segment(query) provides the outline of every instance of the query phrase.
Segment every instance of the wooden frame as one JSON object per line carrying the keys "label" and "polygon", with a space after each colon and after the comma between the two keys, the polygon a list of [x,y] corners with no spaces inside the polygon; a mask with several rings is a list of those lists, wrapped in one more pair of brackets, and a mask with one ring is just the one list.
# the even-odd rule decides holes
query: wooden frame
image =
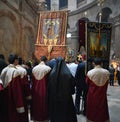
{"label": "wooden frame", "polygon": [[86,38],[87,37],[86,41],[87,41],[86,45],[87,49],[87,70],[90,70],[92,67],[92,62],[95,57],[100,57],[103,61],[103,67],[107,69],[108,69],[109,65],[110,49],[111,42],[111,38],[112,24],[110,23],[102,23],[92,22],[88,22],[86,26],[87,27],[86,31],[87,29],[87,34]]}
{"label": "wooden frame", "polygon": [[61,55],[63,57],[65,57],[66,53],[66,33],[67,19],[68,11],[46,11],[44,12],[40,12],[40,16],[39,20],[38,31],[37,38],[35,46],[35,55],[37,59],[43,55],[47,56],[48,58],[49,59],[57,57]]}

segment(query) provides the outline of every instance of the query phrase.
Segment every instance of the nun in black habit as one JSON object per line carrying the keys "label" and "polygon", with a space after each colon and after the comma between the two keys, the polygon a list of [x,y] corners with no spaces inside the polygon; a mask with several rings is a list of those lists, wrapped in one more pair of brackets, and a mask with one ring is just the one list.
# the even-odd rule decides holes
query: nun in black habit
{"label": "nun in black habit", "polygon": [[49,79],[47,92],[48,104],[50,120],[50,122],[77,122],[77,118],[76,116],[75,109],[73,101],[72,94],[74,94],[75,90],[75,82],[73,77],[71,73],[66,65],[66,64],[63,58],[59,57],[60,58],[56,59],[56,63],[54,67],[49,75]]}

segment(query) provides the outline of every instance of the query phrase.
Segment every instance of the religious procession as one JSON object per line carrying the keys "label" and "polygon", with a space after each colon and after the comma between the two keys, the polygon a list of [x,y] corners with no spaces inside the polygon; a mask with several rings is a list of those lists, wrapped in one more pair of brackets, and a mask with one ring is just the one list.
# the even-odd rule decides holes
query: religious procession
{"label": "religious procession", "polygon": [[119,116],[120,108],[120,66],[119,43],[117,40],[119,40],[119,34],[120,22],[117,21],[120,16],[120,13],[117,13],[119,9],[120,1],[104,0],[19,0],[0,0],[0,46],[1,44],[0,53],[0,122],[119,122],[120,120]]}

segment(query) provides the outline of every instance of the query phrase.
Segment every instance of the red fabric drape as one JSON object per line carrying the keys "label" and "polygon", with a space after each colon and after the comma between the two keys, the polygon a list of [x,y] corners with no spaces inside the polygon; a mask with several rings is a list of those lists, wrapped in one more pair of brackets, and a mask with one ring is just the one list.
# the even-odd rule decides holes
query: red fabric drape
{"label": "red fabric drape", "polygon": [[85,47],[85,30],[86,32],[85,25],[85,20],[79,20],[78,24],[79,22],[78,26],[79,24],[79,31],[78,29],[79,35],[78,33],[79,39],[79,48],[78,53],[80,51],[80,47],[83,46]]}

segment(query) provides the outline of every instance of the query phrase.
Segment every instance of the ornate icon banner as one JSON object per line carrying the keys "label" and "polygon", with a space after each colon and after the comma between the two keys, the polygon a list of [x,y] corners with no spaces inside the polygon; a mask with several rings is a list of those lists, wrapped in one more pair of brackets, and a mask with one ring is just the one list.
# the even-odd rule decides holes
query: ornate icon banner
{"label": "ornate icon banner", "polygon": [[111,39],[112,25],[111,23],[102,23],[92,22],[88,22],[87,25],[87,46],[86,44],[87,50],[87,66],[88,70],[90,70],[92,66],[92,62],[95,57],[100,57],[103,61],[103,67],[107,69],[109,68],[109,64],[110,52]]}
{"label": "ornate icon banner", "polygon": [[35,46],[35,54],[38,59],[41,55],[45,55],[49,57],[50,58],[57,57],[55,56],[60,56],[60,55],[64,57],[65,57],[66,49],[66,33],[67,17],[67,13],[69,12],[65,11],[55,11],[51,12],[41,12],[40,14],[39,23],[37,39]]}

